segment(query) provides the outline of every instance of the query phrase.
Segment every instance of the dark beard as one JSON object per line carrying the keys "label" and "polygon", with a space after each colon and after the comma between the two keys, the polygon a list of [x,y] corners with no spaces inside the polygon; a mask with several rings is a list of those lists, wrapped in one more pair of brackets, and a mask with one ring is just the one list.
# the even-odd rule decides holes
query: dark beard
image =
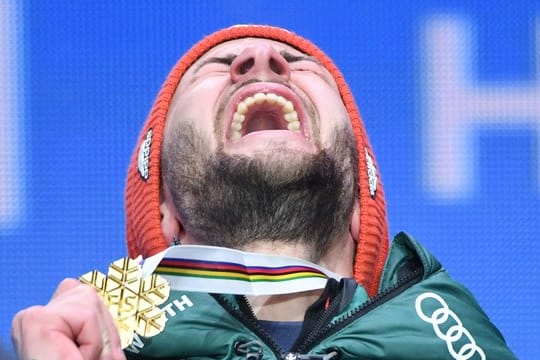
{"label": "dark beard", "polygon": [[331,151],[322,149],[317,155],[306,154],[302,156],[284,149],[262,156],[229,155],[220,150],[212,154],[207,153],[209,148],[203,136],[188,125],[181,125],[166,139],[162,156],[162,166],[164,178],[168,185],[185,230],[203,244],[240,249],[255,241],[279,241],[292,244],[306,244],[311,250],[311,261],[318,261],[326,252],[332,241],[348,231],[351,210],[357,193],[357,154],[353,136],[348,132],[338,129]]}

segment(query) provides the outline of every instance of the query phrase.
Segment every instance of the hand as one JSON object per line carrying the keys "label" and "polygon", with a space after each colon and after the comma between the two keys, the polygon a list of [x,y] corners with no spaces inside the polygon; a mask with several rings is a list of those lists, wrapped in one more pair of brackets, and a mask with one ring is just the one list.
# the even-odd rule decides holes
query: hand
{"label": "hand", "polygon": [[12,321],[12,339],[19,360],[126,360],[120,346],[120,339],[112,317],[108,310],[94,289],[74,279],[66,279],[60,283],[48,304],[44,306],[34,306],[18,312]]}

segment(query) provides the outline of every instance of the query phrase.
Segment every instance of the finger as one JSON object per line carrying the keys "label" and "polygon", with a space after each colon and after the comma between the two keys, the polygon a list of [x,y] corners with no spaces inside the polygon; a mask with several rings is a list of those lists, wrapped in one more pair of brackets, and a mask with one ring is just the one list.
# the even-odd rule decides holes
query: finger
{"label": "finger", "polygon": [[17,358],[21,360],[38,359],[65,360],[71,359],[76,360],[83,360],[83,359],[74,342],[56,329],[61,327],[59,318],[51,315],[44,306],[36,306],[20,312],[14,317],[12,333]]}
{"label": "finger", "polygon": [[71,278],[66,278],[60,283],[53,294],[51,298],[51,300],[59,296],[60,295],[70,291],[76,288],[81,285],[81,282],[75,279]]}
{"label": "finger", "polygon": [[106,306],[93,288],[83,284],[79,283],[76,287],[51,300],[50,305],[57,309],[58,316],[63,320],[64,327],[62,331],[72,338],[74,342],[78,345],[78,349],[84,359],[99,359],[103,350],[106,340],[108,341],[109,336],[104,334],[108,333],[106,322],[102,308]]}
{"label": "finger", "polygon": [[106,336],[104,340],[108,340],[108,346],[104,346],[103,351],[103,355],[107,355],[110,353],[112,357],[106,357],[103,359],[109,359],[113,360],[120,359],[125,359],[124,354],[121,348],[121,342],[119,332],[114,319],[109,310],[104,304],[101,308],[102,314],[102,318],[104,322]]}
{"label": "finger", "polygon": [[103,345],[102,347],[102,351],[99,358],[101,360],[107,360],[111,358],[111,349],[109,337],[107,331],[102,331],[102,341]]}
{"label": "finger", "polygon": [[109,359],[113,360],[125,358],[121,349],[119,334],[112,316],[104,302],[94,289],[89,286],[81,284],[77,289],[73,291],[73,296],[85,299],[86,308],[82,316],[88,320],[82,324],[83,328],[72,328],[77,334],[76,340],[79,346],[79,350],[85,359]]}
{"label": "finger", "polygon": [[[75,334],[75,338],[78,344],[80,352],[85,359],[95,359],[100,358],[115,360],[123,360],[125,359],[120,343],[120,339],[117,328],[112,316],[104,302],[94,288],[72,279],[65,279],[58,288],[57,293],[61,293],[62,297],[55,298],[50,302],[65,309],[76,306],[75,311],[83,311],[78,316],[83,322],[72,322],[71,331]],[[64,311],[65,315],[71,313]],[[68,317],[65,322],[70,322]],[[81,309],[83,304],[85,309]],[[84,300],[84,304],[80,303]]]}
{"label": "finger", "polygon": [[125,356],[123,351],[118,344],[118,346],[114,346],[110,335],[115,335],[117,331],[111,332],[113,333],[105,332],[102,333],[103,339],[103,344],[102,352],[100,356],[99,360],[125,360]]}
{"label": "finger", "polygon": [[19,359],[81,359],[126,360],[120,346],[120,338],[113,319],[104,303],[93,288],[83,284],[74,279],[66,279],[60,284],[48,305],[30,308],[21,312],[15,316],[12,325],[12,335],[13,343]]}
{"label": "finger", "polygon": [[18,359],[20,359],[22,355],[22,333],[21,329],[22,325],[23,311],[19,311],[14,317],[12,321],[11,336],[12,343]]}

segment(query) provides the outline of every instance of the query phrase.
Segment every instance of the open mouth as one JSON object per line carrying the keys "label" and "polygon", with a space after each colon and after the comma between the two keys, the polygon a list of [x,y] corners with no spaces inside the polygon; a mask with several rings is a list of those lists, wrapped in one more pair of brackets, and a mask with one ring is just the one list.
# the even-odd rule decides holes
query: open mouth
{"label": "open mouth", "polygon": [[271,92],[258,92],[247,97],[240,101],[232,115],[232,119],[230,127],[230,140],[236,141],[249,134],[260,131],[283,130],[300,133],[302,132],[302,124],[293,102],[278,94]]}

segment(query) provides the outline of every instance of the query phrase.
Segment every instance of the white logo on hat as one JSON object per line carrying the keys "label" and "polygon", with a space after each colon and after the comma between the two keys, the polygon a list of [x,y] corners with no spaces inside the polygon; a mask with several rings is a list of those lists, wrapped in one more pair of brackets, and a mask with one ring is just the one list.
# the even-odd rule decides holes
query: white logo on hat
{"label": "white logo on hat", "polygon": [[138,170],[144,181],[148,180],[149,176],[149,162],[150,150],[152,138],[153,130],[149,129],[147,133],[144,141],[143,141],[139,150],[138,159]]}
{"label": "white logo on hat", "polygon": [[375,196],[377,189],[377,185],[378,181],[377,172],[372,158],[369,154],[367,148],[365,148],[365,152],[367,169],[368,181],[370,194],[372,198]]}

